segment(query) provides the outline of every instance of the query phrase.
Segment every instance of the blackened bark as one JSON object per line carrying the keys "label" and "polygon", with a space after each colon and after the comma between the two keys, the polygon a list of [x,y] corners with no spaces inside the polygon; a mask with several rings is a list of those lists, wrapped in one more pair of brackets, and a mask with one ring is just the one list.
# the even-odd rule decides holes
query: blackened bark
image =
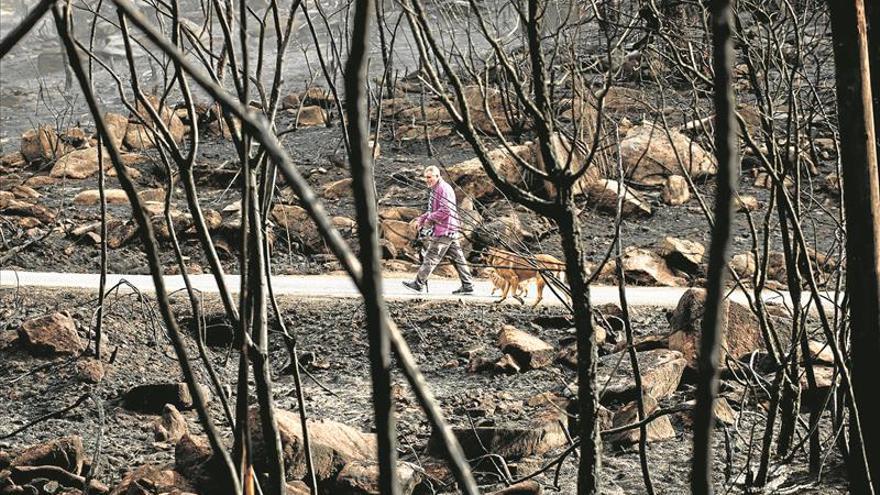
{"label": "blackened bark", "polygon": [[[591,316],[592,310],[581,241],[581,234],[575,213],[573,201],[569,200],[563,205],[557,219],[566,266],[566,277],[571,290],[577,341],[578,371],[578,431],[581,448],[578,472],[578,495],[584,495],[601,493],[601,440],[597,414],[599,402],[595,380],[598,358],[596,341]],[[560,190],[560,196],[571,198],[568,194],[564,195]]]}
{"label": "blackened bark", "polygon": [[732,211],[733,194],[739,169],[737,128],[731,77],[734,56],[732,38],[732,14],[729,0],[716,0],[711,3],[714,80],[714,99],[716,111],[716,129],[715,140],[718,168],[714,226],[712,230],[708,269],[707,292],[698,360],[698,372],[696,398],[696,406],[694,412],[694,444],[691,485],[693,493],[713,494],[712,473],[712,433],[714,425],[713,405],[718,385],[719,342],[721,318],[720,310],[727,264]]}
{"label": "blackened bark", "polygon": [[360,259],[363,272],[362,285],[365,307],[373,391],[373,402],[377,433],[379,468],[379,493],[395,495],[400,493],[397,477],[396,432],[391,387],[391,348],[389,335],[387,310],[382,293],[381,251],[379,247],[378,236],[374,170],[371,150],[368,146],[369,128],[366,101],[366,57],[368,26],[373,0],[362,0],[356,3],[351,49],[345,73],[346,110],[348,117],[347,128],[353,188],[359,236]]}
{"label": "blackened bark", "polygon": [[843,171],[843,191],[847,232],[846,245],[847,261],[846,282],[851,304],[850,332],[852,393],[855,398],[850,405],[850,477],[852,493],[860,494],[878,491],[880,474],[880,422],[880,402],[873,399],[876,392],[876,379],[880,372],[880,321],[880,251],[880,198],[873,110],[872,106],[864,5],[861,0],[829,2],[834,45],[835,67],[841,142],[841,160]]}

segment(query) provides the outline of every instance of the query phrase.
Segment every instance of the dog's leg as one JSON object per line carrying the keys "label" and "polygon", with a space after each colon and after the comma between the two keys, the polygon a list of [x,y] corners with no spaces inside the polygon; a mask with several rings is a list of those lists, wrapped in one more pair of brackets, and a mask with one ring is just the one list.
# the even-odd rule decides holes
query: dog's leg
{"label": "dog's leg", "polygon": [[536,283],[536,299],[531,308],[536,308],[541,301],[543,297],[543,291],[545,283],[542,276],[540,272],[538,272],[535,277]]}

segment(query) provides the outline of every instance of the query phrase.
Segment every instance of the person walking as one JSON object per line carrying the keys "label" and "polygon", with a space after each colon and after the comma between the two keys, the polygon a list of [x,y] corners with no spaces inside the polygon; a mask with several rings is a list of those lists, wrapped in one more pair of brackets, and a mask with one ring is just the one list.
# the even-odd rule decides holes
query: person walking
{"label": "person walking", "polygon": [[445,255],[449,255],[461,281],[462,286],[452,293],[456,295],[468,295],[474,293],[473,280],[458,238],[460,223],[457,211],[456,198],[452,186],[441,178],[439,167],[429,166],[424,171],[424,179],[430,191],[428,203],[428,211],[413,220],[420,231],[426,233],[426,246],[422,262],[414,281],[404,281],[403,285],[412,291],[421,292],[425,289],[428,278]]}

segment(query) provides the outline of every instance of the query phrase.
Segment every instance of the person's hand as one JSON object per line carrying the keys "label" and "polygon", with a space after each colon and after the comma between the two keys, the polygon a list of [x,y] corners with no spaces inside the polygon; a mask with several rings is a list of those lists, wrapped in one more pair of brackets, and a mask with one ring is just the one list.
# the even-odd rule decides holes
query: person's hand
{"label": "person's hand", "polygon": [[419,228],[421,227],[421,223],[419,218],[413,218],[409,223],[410,226],[415,228]]}

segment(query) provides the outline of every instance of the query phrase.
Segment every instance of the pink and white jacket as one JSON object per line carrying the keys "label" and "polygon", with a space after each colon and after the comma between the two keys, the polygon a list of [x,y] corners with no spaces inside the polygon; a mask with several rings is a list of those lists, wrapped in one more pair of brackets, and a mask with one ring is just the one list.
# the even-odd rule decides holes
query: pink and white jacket
{"label": "pink and white jacket", "polygon": [[419,216],[417,220],[419,228],[426,226],[432,226],[432,231],[431,235],[438,237],[448,236],[453,238],[459,230],[460,222],[457,211],[456,198],[452,186],[440,178],[433,188],[429,211]]}

